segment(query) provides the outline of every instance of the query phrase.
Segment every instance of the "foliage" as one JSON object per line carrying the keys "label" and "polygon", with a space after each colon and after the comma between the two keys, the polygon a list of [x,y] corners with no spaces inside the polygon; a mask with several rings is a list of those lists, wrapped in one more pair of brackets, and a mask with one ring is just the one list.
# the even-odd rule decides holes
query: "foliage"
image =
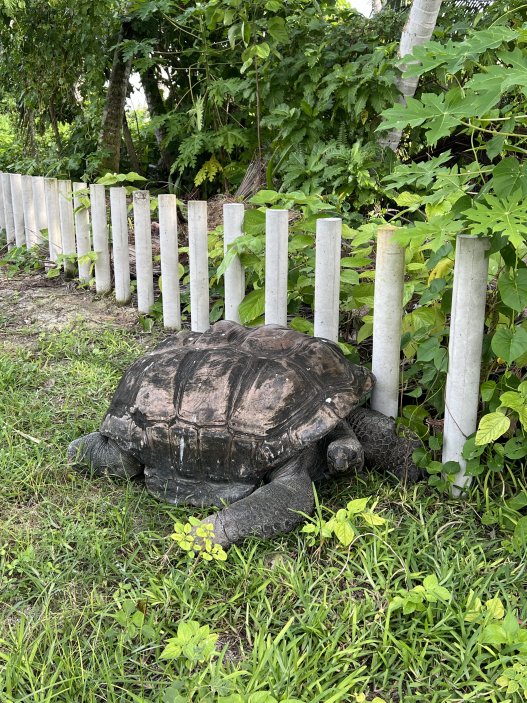
{"label": "foliage", "polygon": [[389,604],[389,613],[400,609],[404,615],[412,615],[427,612],[431,617],[431,604],[442,603],[447,602],[451,596],[450,592],[444,587],[439,585],[437,577],[433,574],[425,577],[422,583],[412,588],[411,590],[401,589],[398,595],[393,598]]}
{"label": "foliage", "polygon": [[227,558],[227,554],[220,545],[214,542],[214,536],[213,525],[210,523],[203,523],[199,520],[191,516],[186,524],[179,522],[175,523],[175,532],[170,536],[176,542],[180,549],[186,552],[191,559],[197,556],[207,561],[217,560],[218,561],[225,561]]}
{"label": "foliage", "polygon": [[334,535],[343,547],[349,547],[356,538],[364,534],[364,528],[375,528],[386,524],[386,519],[374,512],[375,504],[370,509],[366,510],[370,497],[350,500],[345,508],[341,508],[327,521],[323,519],[321,509],[317,501],[317,509],[315,517],[308,519],[307,524],[302,527],[302,532],[307,534],[307,543],[311,546],[315,545],[318,539],[321,545]]}
{"label": "foliage", "polygon": [[[524,78],[527,56],[524,31],[519,27],[502,23],[479,30],[470,30],[461,41],[432,42],[416,49],[406,74],[436,79],[436,92],[427,92],[385,111],[381,129],[407,128],[410,143],[421,143],[421,137],[432,148],[452,143],[454,137],[467,145],[461,155],[445,149],[440,155],[396,166],[385,180],[386,194],[398,208],[390,221],[401,225],[396,239],[407,248],[408,269],[412,274],[412,296],[417,305],[404,321],[403,351],[406,357],[418,361],[405,371],[406,393],[422,398],[414,428],[421,426],[422,437],[428,434],[424,421],[428,415],[427,404],[441,413],[446,364],[445,337],[445,317],[450,305],[455,238],[461,231],[490,238],[489,267],[491,281],[484,353],[487,375],[482,386],[482,398],[485,408],[474,442],[470,439],[465,452],[469,474],[504,470],[505,464],[521,460],[527,450],[524,380],[524,368],[527,361],[527,325],[521,313],[527,306],[526,274],[526,210],[527,176],[524,158],[526,137],[521,126],[525,109]],[[437,487],[446,485],[439,472],[446,474],[447,483],[454,472],[427,457],[422,463],[433,472],[432,480]]]}

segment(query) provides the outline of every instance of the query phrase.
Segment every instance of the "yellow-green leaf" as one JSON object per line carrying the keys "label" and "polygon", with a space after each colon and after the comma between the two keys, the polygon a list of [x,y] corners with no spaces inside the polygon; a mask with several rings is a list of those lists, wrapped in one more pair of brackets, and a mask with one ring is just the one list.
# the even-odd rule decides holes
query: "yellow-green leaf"
{"label": "yellow-green leaf", "polygon": [[485,445],[494,441],[504,434],[510,428],[510,419],[500,412],[494,412],[485,415],[481,418],[476,435],[475,442],[476,445]]}

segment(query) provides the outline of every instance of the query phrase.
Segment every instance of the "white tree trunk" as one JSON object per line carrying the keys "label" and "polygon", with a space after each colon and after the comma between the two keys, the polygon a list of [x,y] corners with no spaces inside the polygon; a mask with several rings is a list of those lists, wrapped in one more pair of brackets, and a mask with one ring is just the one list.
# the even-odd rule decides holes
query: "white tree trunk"
{"label": "white tree trunk", "polygon": [[[442,0],[413,0],[408,19],[402,33],[398,52],[399,57],[403,59],[410,54],[416,45],[421,45],[430,40],[435,27]],[[402,74],[397,81],[397,86],[401,94],[400,101],[405,103],[407,98],[415,94],[419,77],[404,78]],[[381,146],[396,150],[401,138],[402,130],[393,129],[379,140]],[[400,67],[403,74],[410,61]]]}

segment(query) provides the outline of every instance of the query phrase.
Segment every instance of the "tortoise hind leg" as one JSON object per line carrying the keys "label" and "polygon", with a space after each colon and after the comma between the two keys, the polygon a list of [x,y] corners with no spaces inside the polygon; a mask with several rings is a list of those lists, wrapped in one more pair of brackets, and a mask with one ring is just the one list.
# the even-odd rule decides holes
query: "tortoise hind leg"
{"label": "tortoise hind leg", "polygon": [[202,524],[213,524],[214,542],[226,547],[241,541],[248,536],[256,536],[262,538],[268,538],[280,533],[288,532],[305,519],[300,513],[311,514],[315,505],[311,479],[312,466],[317,460],[316,448],[309,448],[272,473],[270,482],[261,487],[245,498],[240,500],[202,520]]}
{"label": "tortoise hind leg", "polygon": [[410,432],[405,436],[397,436],[395,420],[374,410],[359,407],[348,416],[347,420],[360,442],[364,450],[365,463],[370,468],[383,472],[391,472],[403,482],[412,483],[422,478],[422,472],[415,465],[412,459],[412,453],[422,445],[416,435]]}
{"label": "tortoise hind leg", "polygon": [[99,432],[93,432],[74,441],[69,445],[67,453],[68,461],[76,469],[88,468],[100,475],[107,475],[128,478],[141,474],[144,468],[132,455],[124,451],[112,440]]}

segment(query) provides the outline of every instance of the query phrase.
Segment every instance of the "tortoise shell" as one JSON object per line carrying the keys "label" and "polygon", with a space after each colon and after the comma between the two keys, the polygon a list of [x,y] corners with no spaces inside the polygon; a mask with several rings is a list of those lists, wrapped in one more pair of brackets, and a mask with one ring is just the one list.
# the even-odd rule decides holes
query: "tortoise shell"
{"label": "tortoise shell", "polygon": [[148,490],[164,499],[176,503],[205,504],[231,502],[251,493],[266,475],[306,447],[322,438],[355,408],[362,397],[373,386],[373,375],[366,369],[349,363],[336,344],[275,325],[248,329],[233,322],[223,321],[215,324],[205,334],[182,332],[167,339],[131,366],[121,380],[101,427],[101,433],[115,440],[121,448],[133,454],[144,466]]}

